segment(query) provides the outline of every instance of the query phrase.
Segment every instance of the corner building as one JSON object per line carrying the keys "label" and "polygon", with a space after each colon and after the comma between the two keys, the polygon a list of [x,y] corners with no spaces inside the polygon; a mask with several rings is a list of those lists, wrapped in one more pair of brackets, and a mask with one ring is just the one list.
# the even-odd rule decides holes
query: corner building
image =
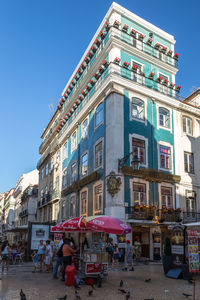
{"label": "corner building", "polygon": [[[58,221],[77,216],[88,216],[100,214],[110,215],[120,218],[131,225],[133,229],[132,242],[136,238],[140,239],[142,246],[142,256],[152,259],[161,256],[162,240],[168,232],[168,225],[180,222],[180,213],[176,203],[176,187],[179,183],[181,178],[176,172],[174,140],[174,111],[180,109],[181,101],[179,94],[180,86],[175,86],[175,76],[178,70],[178,54],[174,53],[174,37],[139,17],[117,4],[113,3],[64,89],[56,111],[42,136],[43,142],[40,148],[41,159],[38,164],[40,174],[39,193],[42,201],[45,195],[50,195],[48,199],[43,201],[43,206],[50,206],[51,201],[58,201],[59,205],[54,221]],[[140,163],[140,170],[134,170],[131,166],[131,161],[136,158]],[[57,198],[52,198],[54,188],[57,192]],[[156,224],[158,219],[163,223]],[[55,166],[58,174],[54,174]],[[154,249],[155,241],[158,248]],[[46,219],[42,221],[53,221]]]}

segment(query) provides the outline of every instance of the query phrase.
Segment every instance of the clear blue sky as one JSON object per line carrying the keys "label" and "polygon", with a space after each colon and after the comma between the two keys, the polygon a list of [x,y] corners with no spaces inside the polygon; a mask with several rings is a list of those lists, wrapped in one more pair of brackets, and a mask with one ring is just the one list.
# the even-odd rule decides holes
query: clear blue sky
{"label": "clear blue sky", "polygon": [[[110,6],[113,1],[107,0],[96,1],[88,0],[0,0],[0,192],[3,192],[15,186],[22,173],[28,172],[34,169],[39,158],[38,149],[41,142],[41,135],[48,122],[53,114],[48,107],[52,103],[55,110],[64,87]],[[151,1],[143,0],[120,0],[116,2],[155,25],[173,35],[177,41],[175,50],[180,54],[179,69],[176,82],[182,86],[182,96],[190,95],[192,87],[199,87],[199,77],[200,64],[199,51],[200,47],[199,30],[199,18],[200,4],[198,0],[188,1],[184,0],[168,1],[155,0]]]}

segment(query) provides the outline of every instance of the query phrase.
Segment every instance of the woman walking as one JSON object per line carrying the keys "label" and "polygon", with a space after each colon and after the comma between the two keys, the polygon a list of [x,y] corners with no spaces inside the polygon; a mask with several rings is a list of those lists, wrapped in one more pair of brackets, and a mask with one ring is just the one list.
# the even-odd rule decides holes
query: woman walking
{"label": "woman walking", "polygon": [[76,251],[70,246],[70,241],[69,239],[65,239],[64,242],[64,244],[62,248],[63,256],[62,260],[63,264],[62,281],[65,281],[65,270],[67,265],[71,265],[72,263],[72,253],[73,255]]}
{"label": "woman walking", "polygon": [[42,272],[43,266],[45,255],[46,246],[44,245],[43,240],[40,240],[40,243],[38,247],[38,256],[40,264],[40,272]]}
{"label": "woman walking", "polygon": [[6,273],[4,273],[4,267],[6,265],[7,272],[8,274],[9,264],[9,258],[11,253],[10,252],[10,248],[8,244],[8,241],[4,241],[1,248],[0,254],[2,257],[2,274],[3,276],[3,272],[5,275]]}

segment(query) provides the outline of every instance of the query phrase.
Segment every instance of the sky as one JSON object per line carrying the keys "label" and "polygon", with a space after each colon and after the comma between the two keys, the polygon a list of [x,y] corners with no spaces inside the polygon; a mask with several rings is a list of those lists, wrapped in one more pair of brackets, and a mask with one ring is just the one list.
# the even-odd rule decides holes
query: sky
{"label": "sky", "polygon": [[[50,119],[55,111],[63,90],[110,6],[113,2],[109,0],[94,1],[90,0],[0,0],[0,193],[4,192],[15,186],[21,175],[35,169],[40,156],[38,150],[42,141],[41,136]],[[132,12],[174,36],[176,41],[175,52],[179,53],[179,71],[176,77],[176,83],[182,86],[181,96],[186,97],[199,86],[200,59],[199,54],[200,45],[199,32],[200,23],[199,18],[200,2],[196,0],[179,0],[173,1],[143,0],[137,1],[129,0],[118,0],[116,2]]]}

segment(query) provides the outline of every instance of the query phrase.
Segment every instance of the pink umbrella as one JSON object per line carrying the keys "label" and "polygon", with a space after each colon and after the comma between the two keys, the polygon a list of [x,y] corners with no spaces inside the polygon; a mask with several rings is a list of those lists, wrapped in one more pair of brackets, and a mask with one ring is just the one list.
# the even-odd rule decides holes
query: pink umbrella
{"label": "pink umbrella", "polygon": [[56,225],[51,228],[51,231],[56,232],[64,232],[63,226],[63,222],[61,223],[60,223]]}
{"label": "pink umbrella", "polygon": [[100,215],[98,216],[87,217],[85,218],[87,222],[86,225],[87,228],[93,230],[91,231],[96,231],[114,234],[121,235],[131,233],[132,230],[130,226],[127,225],[119,219],[110,216]]}
{"label": "pink umbrella", "polygon": [[74,218],[64,221],[62,224],[63,230],[66,231],[82,231],[86,230],[86,221],[84,217],[76,217],[78,218]]}

